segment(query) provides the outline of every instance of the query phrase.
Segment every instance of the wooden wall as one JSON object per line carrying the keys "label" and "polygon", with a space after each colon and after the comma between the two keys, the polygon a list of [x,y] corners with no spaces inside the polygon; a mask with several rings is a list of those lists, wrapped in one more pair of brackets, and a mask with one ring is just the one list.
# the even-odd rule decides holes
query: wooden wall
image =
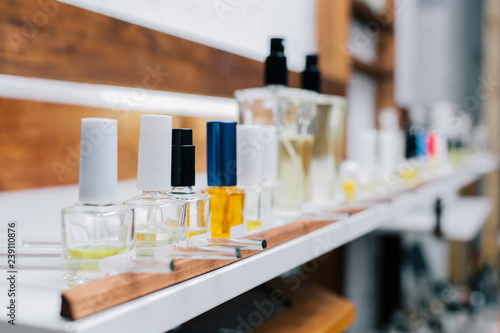
{"label": "wooden wall", "polygon": [[[110,110],[39,102],[4,99],[0,99],[0,171],[0,189],[8,190],[77,183],[78,177],[80,130],[80,119],[87,117],[104,117],[118,120],[118,166],[118,174],[120,179],[136,177],[139,134],[139,123],[141,113],[137,112]],[[197,134],[193,139],[196,146],[196,170],[206,170],[206,123],[207,119],[187,117],[173,117],[173,127],[180,128],[193,128]]]}
{"label": "wooden wall", "polygon": [[[261,86],[263,81],[263,63],[156,31],[125,22],[53,0],[2,0],[0,6],[0,74],[5,74],[98,84],[104,84],[225,97],[232,97],[235,89]],[[0,190],[8,190],[76,183],[78,179],[78,165],[74,161],[74,154],[78,151],[80,119],[84,117],[106,117],[119,119],[119,178],[134,178],[136,173],[138,136],[140,113],[119,111],[19,100],[0,99]],[[178,116],[174,120],[174,126],[194,128],[197,151],[197,171],[206,170],[205,153],[205,124],[208,119],[200,119]],[[335,78],[325,80],[324,85],[330,93],[345,94],[345,85],[338,83]],[[290,85],[299,86],[299,74],[290,72]]]}

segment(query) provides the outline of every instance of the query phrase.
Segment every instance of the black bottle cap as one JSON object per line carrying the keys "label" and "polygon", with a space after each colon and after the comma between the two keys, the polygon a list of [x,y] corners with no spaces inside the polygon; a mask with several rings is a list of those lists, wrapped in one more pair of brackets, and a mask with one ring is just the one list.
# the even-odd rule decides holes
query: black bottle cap
{"label": "black bottle cap", "polygon": [[405,147],[405,158],[409,159],[413,158],[417,156],[417,138],[415,134],[414,135],[409,127],[405,131],[406,142]]}
{"label": "black bottle cap", "polygon": [[302,73],[302,88],[305,89],[314,91],[321,92],[321,74],[318,65],[318,57],[316,54],[306,55],[306,65],[305,69]]}
{"label": "black bottle cap", "polygon": [[192,134],[192,129],[172,129],[172,159],[171,182],[171,186],[195,186],[195,146],[193,145]]}
{"label": "black bottle cap", "polygon": [[288,72],[286,62],[286,57],[284,53],[284,47],[282,38],[272,38],[270,41],[270,47],[271,47],[269,56],[266,58],[265,67],[265,85],[269,85],[274,84],[287,86],[288,82]]}

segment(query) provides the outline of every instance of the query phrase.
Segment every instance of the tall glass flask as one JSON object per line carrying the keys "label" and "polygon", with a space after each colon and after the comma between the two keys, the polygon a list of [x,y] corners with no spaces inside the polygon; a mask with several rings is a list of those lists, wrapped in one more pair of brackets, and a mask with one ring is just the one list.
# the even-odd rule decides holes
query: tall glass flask
{"label": "tall glass flask", "polygon": [[321,94],[321,74],[318,65],[318,55],[308,55],[306,58],[306,66],[302,76],[302,85],[303,89],[319,93],[310,96],[312,103],[308,104],[310,111],[312,121],[309,127],[309,132],[314,138],[311,161],[311,177],[312,199],[317,202],[330,200],[334,198],[335,194],[339,189],[338,172],[340,164],[343,160],[343,147],[344,143],[343,136],[344,118],[346,103],[344,97]]}
{"label": "tall glass flask", "polygon": [[240,116],[240,124],[276,125],[278,133],[278,176],[283,182],[285,190],[285,209],[292,211],[300,210],[302,203],[310,199],[311,194],[310,185],[310,164],[314,137],[308,133],[308,127],[312,120],[310,105],[312,92],[287,87],[288,74],[282,38],[272,38],[270,48],[270,55],[266,58],[265,77],[265,87],[241,90],[235,91],[235,96],[239,104]]}

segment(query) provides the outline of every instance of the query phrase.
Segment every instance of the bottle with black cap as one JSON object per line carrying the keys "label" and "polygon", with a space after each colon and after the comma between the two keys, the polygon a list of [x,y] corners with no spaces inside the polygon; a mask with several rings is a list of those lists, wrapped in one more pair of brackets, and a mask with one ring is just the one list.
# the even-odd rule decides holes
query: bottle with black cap
{"label": "bottle with black cap", "polygon": [[[284,38],[270,38],[270,52],[265,61],[264,83],[264,87],[244,89],[235,91],[235,97],[239,105],[239,124],[260,125],[277,125],[283,122],[283,118],[288,114],[295,113],[302,108],[303,103],[302,98],[303,92],[301,89],[288,87],[288,76],[287,59],[285,53]],[[301,112],[296,114],[303,114]]]}
{"label": "bottle with black cap", "polygon": [[308,126],[308,133],[314,137],[314,141],[312,149],[311,172],[311,199],[316,203],[324,205],[333,200],[340,189],[339,172],[339,167],[343,160],[344,138],[344,121],[346,105],[346,98],[339,96],[321,94],[321,74],[318,62],[318,55],[314,54],[306,55],[306,64],[305,69],[302,73],[302,89],[317,93],[310,96],[312,102],[308,104],[308,109],[305,110],[308,119],[313,119]]}
{"label": "bottle with black cap", "polygon": [[195,186],[195,148],[193,141],[192,129],[172,129],[172,158],[171,181],[172,189],[166,193],[173,198],[179,200],[186,202],[187,208],[187,234],[188,244],[190,238],[199,235],[206,237],[210,231],[210,195],[196,191],[192,188]]}

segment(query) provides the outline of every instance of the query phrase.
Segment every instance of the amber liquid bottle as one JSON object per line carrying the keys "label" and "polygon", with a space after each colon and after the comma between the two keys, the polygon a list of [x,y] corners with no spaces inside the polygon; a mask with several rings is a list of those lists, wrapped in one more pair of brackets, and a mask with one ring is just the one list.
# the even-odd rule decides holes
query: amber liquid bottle
{"label": "amber liquid bottle", "polygon": [[207,176],[208,188],[203,191],[211,196],[211,224],[212,238],[231,238],[243,236],[246,232],[246,223],[244,219],[244,208],[245,192],[236,187],[237,181],[236,132],[236,122],[230,121],[212,121],[207,123]]}

